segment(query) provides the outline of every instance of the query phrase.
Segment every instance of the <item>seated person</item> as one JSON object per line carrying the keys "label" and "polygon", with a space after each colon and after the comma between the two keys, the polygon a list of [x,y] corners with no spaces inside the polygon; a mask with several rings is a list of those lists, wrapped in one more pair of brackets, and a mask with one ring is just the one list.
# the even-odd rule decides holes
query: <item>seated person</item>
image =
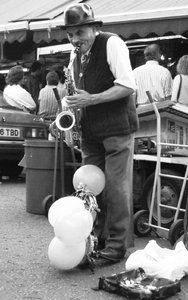
{"label": "seated person", "polygon": [[57,88],[59,95],[61,99],[65,96],[67,90],[60,85],[59,84],[59,78],[58,74],[54,71],[50,71],[46,76],[46,81],[47,83],[45,87],[40,90],[39,95],[39,108],[38,115],[39,115],[43,118],[53,120],[55,119],[58,112],[58,104],[54,93],[53,88]]}
{"label": "seated person", "polygon": [[27,91],[21,86],[23,78],[24,73],[22,67],[18,65],[11,68],[8,73],[6,79],[7,86],[4,88],[3,95],[4,99],[7,104],[8,105],[21,110],[29,112],[34,112],[35,108],[36,110],[36,105],[29,92]]}

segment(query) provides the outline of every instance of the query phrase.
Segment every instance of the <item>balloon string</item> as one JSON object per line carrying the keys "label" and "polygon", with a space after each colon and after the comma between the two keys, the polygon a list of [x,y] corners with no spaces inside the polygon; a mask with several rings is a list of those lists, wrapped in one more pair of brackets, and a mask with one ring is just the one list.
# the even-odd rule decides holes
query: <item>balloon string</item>
{"label": "balloon string", "polygon": [[86,188],[86,186],[82,185],[81,187],[79,184],[79,187],[74,194],[74,196],[76,196],[80,198],[84,201],[85,208],[91,212],[95,210],[95,211],[100,212],[100,210],[98,206],[96,198],[93,193]]}

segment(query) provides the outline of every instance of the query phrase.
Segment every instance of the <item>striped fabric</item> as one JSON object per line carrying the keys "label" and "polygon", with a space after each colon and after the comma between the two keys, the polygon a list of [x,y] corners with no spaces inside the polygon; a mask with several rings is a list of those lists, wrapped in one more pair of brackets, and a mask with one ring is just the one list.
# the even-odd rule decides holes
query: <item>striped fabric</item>
{"label": "striped fabric", "polygon": [[56,117],[58,109],[58,106],[57,101],[54,94],[53,89],[55,87],[57,88],[61,99],[65,96],[66,91],[64,85],[53,86],[51,85],[46,85],[45,87],[40,90],[39,97],[39,110],[38,115],[39,115],[44,118],[50,118],[54,119]]}
{"label": "striped fabric", "polygon": [[170,73],[168,69],[158,64],[158,63],[159,62],[151,60],[153,61],[147,61],[146,64],[140,66],[134,69],[135,81],[136,81],[137,89],[137,104],[144,104],[149,102],[146,93],[146,91],[150,91],[152,97],[155,101],[159,101],[166,100],[164,99],[171,96],[172,84],[172,78]]}

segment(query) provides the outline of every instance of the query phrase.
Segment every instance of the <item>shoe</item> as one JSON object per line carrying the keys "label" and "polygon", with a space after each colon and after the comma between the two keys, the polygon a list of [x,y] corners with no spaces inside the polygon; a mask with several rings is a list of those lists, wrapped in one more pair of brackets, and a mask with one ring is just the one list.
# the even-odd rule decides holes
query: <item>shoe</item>
{"label": "shoe", "polygon": [[119,251],[112,248],[106,248],[100,251],[98,251],[98,256],[101,258],[103,258],[109,261],[113,262],[117,262],[121,261],[124,257],[125,255],[125,251]]}
{"label": "shoe", "polygon": [[114,264],[119,262],[123,259],[125,255],[125,251],[118,251],[114,249],[110,248],[106,248],[104,249],[99,251],[95,251],[91,252],[89,256],[85,259],[85,261],[78,265],[78,268],[84,270],[82,269],[87,269],[89,268],[93,273],[95,267],[101,267]]}
{"label": "shoe", "polygon": [[99,257],[96,259],[95,260],[95,268],[100,267],[98,268],[103,267],[110,266],[119,262],[121,261],[119,260],[110,260],[105,258]]}
{"label": "shoe", "polygon": [[91,252],[91,253],[87,255],[83,261],[79,264],[78,265],[77,267],[82,270],[86,269],[90,269],[92,272],[93,274],[95,266],[95,262],[93,256],[93,252]]}

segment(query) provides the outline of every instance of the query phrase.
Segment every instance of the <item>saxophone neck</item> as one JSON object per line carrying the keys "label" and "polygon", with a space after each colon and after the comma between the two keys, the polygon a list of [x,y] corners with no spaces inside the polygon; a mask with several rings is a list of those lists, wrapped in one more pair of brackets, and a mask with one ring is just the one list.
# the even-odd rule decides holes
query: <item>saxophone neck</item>
{"label": "saxophone neck", "polygon": [[68,69],[71,69],[74,62],[79,52],[80,48],[80,46],[77,46],[72,53],[71,56],[68,67]]}
{"label": "saxophone neck", "polygon": [[75,84],[72,73],[72,67],[77,55],[79,51],[80,47],[76,47],[74,50],[74,52],[71,57],[69,64],[67,68],[64,68],[66,78],[65,83],[66,83],[66,87],[68,95],[72,95],[75,94]]}

